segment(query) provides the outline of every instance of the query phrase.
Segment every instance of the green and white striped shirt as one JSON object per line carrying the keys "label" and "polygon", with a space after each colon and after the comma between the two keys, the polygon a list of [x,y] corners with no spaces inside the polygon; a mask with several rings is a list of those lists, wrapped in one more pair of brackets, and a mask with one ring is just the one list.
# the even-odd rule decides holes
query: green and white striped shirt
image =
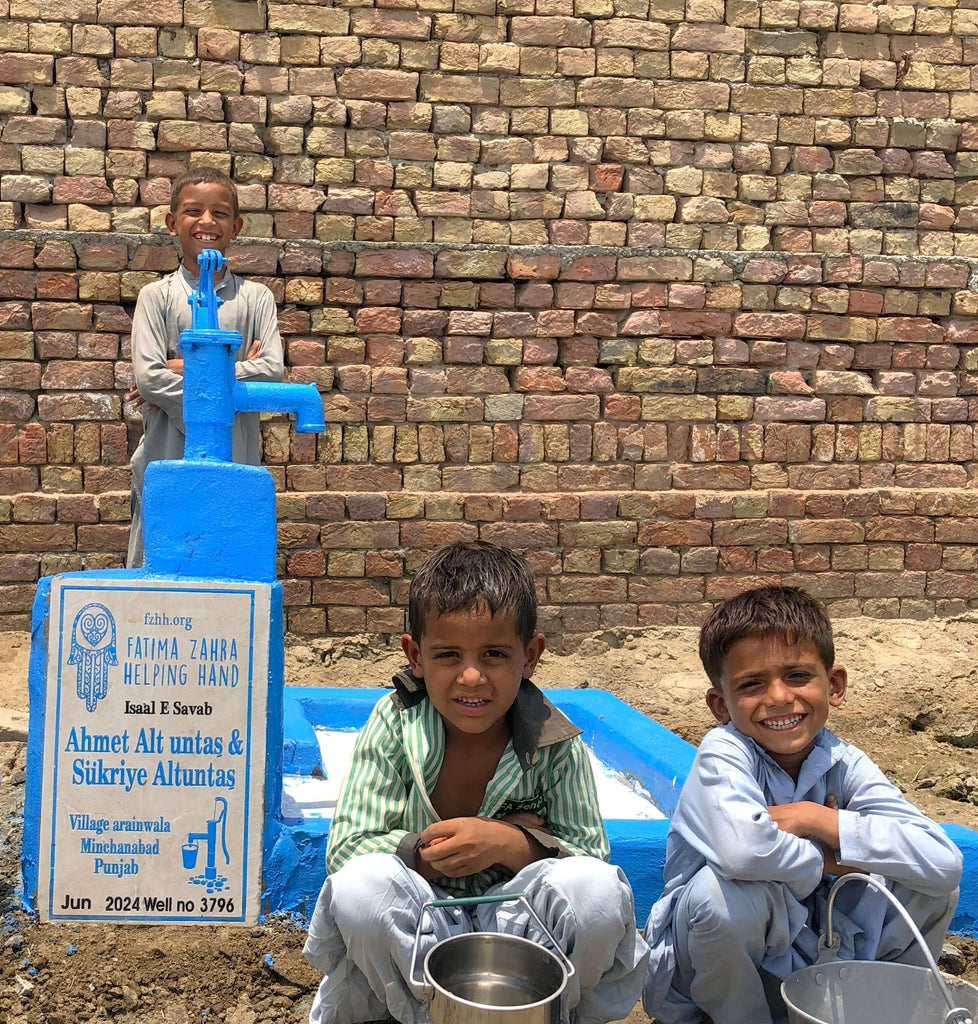
{"label": "green and white striped shirt", "polygon": [[[358,854],[384,852],[400,855],[412,868],[419,832],[440,819],[428,796],[437,782],[445,747],[444,721],[423,692],[423,684],[405,672],[395,678],[396,694],[384,696],[373,709],[356,742],[349,771],[330,826],[326,859],[328,871],[334,872]],[[591,766],[579,731],[529,680],[524,680],[510,713],[513,734],[488,785],[478,816],[496,819],[523,811],[542,817],[550,835],[529,829],[555,856],[590,855],[607,861],[611,850],[600,812]],[[507,869],[495,867],[465,878],[439,878],[436,883],[454,896],[479,895],[512,875]]]}

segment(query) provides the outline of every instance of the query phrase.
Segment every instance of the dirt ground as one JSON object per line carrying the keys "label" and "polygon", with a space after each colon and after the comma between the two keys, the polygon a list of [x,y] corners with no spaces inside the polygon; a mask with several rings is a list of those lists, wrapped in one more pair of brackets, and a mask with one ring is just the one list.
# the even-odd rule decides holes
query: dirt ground
{"label": "dirt ground", "polygon": [[[318,975],[301,960],[302,929],[291,923],[275,922],[253,928],[80,925],[38,926],[17,909],[25,761],[24,744],[0,742],[0,1019],[8,1024],[79,1024],[108,1019],[127,1024],[262,1024],[294,1024],[305,1019]],[[905,621],[857,619],[836,621],[838,660],[849,669],[848,700],[829,723],[838,734],[864,748],[924,811],[938,820],[978,827],[978,614],[951,620]],[[610,631],[562,644],[570,653],[546,653],[535,680],[544,687],[602,687],[696,744],[712,723],[702,697],[707,685],[696,655],[696,629],[674,628]],[[381,686],[403,663],[398,648],[361,637],[288,643],[285,679],[288,685]],[[0,709],[27,710],[27,634],[0,634]],[[978,941],[952,935],[941,962],[945,970],[978,984]],[[646,1024],[648,1018],[636,1007],[628,1024]]]}

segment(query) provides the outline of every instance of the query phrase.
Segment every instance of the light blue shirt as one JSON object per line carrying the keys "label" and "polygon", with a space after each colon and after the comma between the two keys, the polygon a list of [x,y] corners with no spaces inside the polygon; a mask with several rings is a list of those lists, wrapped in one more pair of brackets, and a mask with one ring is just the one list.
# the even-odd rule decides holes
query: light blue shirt
{"label": "light blue shirt", "polygon": [[[809,800],[823,805],[829,794],[837,798],[840,842],[836,862],[875,875],[877,879],[931,897],[947,899],[960,884],[963,856],[939,825],[913,806],[864,752],[822,728],[795,781],[762,748],[730,724],[713,728],[701,743],[670,824],[664,870],[665,890],[651,911],[644,934],[653,951],[647,992],[665,992],[676,961],[673,946],[673,915],[677,901],[694,875],[708,864],[721,878],[782,884],[786,890],[784,930],[795,940],[806,926],[828,887],[820,843],[778,829],[767,807]],[[851,886],[839,905],[858,933],[857,956],[866,951],[872,959],[884,925],[885,898],[871,890]],[[765,959],[764,966],[780,977],[797,968],[799,951],[783,950],[779,956]]]}
{"label": "light blue shirt", "polygon": [[815,747],[802,764],[797,783],[761,747],[728,724],[710,731],[701,744],[670,825],[664,871],[666,897],[709,862],[724,878],[783,882],[800,901],[814,891],[823,878],[823,856],[818,842],[779,830],[768,812],[768,806],[805,801],[823,804],[829,795],[835,796],[839,809],[839,864],[878,874],[924,894],[941,895],[954,891],[961,879],[962,855],[938,825],[907,800],[865,753],[823,728],[817,736]]}

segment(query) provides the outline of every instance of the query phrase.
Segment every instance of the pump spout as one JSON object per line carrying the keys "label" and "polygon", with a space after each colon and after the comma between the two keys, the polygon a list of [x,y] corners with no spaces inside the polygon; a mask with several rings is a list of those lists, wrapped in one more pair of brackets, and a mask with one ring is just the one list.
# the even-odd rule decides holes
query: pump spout
{"label": "pump spout", "polygon": [[232,384],[233,404],[237,412],[290,412],[296,417],[295,428],[297,432],[314,433],[325,431],[323,403],[318,390],[314,384],[292,384],[236,381]]}

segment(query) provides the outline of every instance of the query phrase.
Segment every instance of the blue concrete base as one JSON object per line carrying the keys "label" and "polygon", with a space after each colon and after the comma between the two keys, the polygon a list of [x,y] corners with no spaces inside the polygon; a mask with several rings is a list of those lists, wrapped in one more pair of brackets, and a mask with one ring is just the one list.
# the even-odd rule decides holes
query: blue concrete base
{"label": "blue concrete base", "polygon": [[[694,748],[606,691],[595,690],[547,690],[547,697],[583,730],[583,739],[599,759],[634,777],[649,792],[664,815],[675,810],[680,788],[693,761]],[[263,904],[264,913],[287,913],[308,920],[325,876],[325,851],[330,821],[324,819],[304,821],[282,819],[280,831],[270,846],[266,844]],[[283,773],[307,775],[320,768],[320,750],[314,729],[355,730],[362,726],[374,705],[389,690],[286,687],[283,705],[285,743]],[[612,852],[611,860],[626,872],[635,892],[637,914],[642,921],[661,889],[668,820],[615,820],[606,821]]]}
{"label": "blue concrete base", "polygon": [[[583,730],[583,738],[598,758],[623,773],[632,774],[651,795],[664,814],[671,815],[694,758],[695,748],[609,693],[597,690],[557,690],[546,690],[548,698]],[[277,830],[266,845],[263,904],[264,913],[287,913],[308,920],[325,876],[325,854],[329,820],[302,821],[279,819]],[[314,729],[355,730],[362,726],[376,701],[388,691],[378,689],[312,688],[285,687],[283,709],[285,742],[283,772],[305,776],[320,768],[320,750]],[[614,820],[605,821],[611,844],[611,860],[625,871],[634,890],[637,920],[643,924],[653,903],[661,893],[668,820]],[[965,872],[957,914],[951,926],[954,933],[978,936],[978,833],[957,825],[945,825],[945,830],[965,854]]]}
{"label": "blue concrete base", "polygon": [[276,576],[276,508],[273,478],[264,467],[209,461],[185,459],[152,461],[146,468],[144,491],[144,535],[153,540],[146,545],[145,575],[198,576],[218,580],[275,582]]}

